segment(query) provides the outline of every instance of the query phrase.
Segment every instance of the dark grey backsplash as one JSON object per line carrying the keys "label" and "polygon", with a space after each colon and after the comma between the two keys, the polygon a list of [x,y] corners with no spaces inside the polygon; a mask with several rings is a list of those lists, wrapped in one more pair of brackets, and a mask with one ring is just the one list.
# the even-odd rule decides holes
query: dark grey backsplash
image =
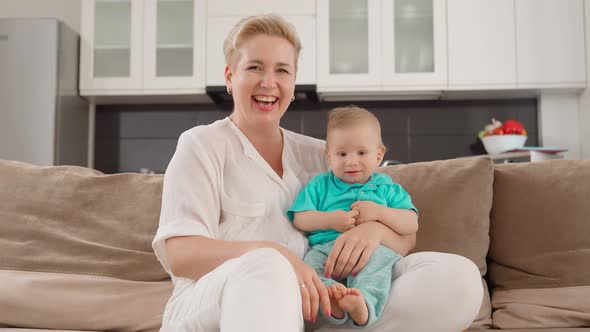
{"label": "dark grey backsplash", "polygon": [[[367,108],[381,120],[383,140],[388,149],[385,159],[396,160],[405,163],[452,158],[486,153],[476,138],[477,133],[494,117],[500,120],[513,119],[522,121],[529,135],[526,145],[533,146],[538,144],[537,100],[533,99],[510,99],[504,100],[436,101],[379,102],[355,102],[358,106]],[[174,152],[179,134],[196,125],[209,124],[230,114],[231,106],[201,105],[167,105],[127,106],[98,106],[96,115],[95,167],[106,173],[135,172],[144,167],[159,172],[164,172],[168,163]],[[294,104],[284,117],[281,124],[284,128],[319,138],[325,138],[325,127],[328,109],[350,103],[340,103]]]}

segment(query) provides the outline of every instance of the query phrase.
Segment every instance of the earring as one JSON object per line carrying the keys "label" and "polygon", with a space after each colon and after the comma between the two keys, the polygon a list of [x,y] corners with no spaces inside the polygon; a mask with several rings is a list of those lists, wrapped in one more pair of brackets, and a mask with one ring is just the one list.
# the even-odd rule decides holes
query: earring
{"label": "earring", "polygon": [[227,93],[230,95],[232,95],[232,91],[230,87],[228,85],[227,89]]}
{"label": "earring", "polygon": [[294,95],[291,99],[291,101],[294,101],[295,100],[295,96]]}

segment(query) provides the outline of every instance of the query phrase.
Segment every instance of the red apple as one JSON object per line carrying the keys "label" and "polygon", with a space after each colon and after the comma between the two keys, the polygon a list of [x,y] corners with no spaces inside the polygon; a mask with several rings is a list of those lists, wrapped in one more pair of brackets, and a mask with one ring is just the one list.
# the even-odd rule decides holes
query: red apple
{"label": "red apple", "polygon": [[508,120],[504,122],[503,126],[504,134],[506,134],[521,135],[523,130],[524,130],[524,127],[521,122],[514,120]]}

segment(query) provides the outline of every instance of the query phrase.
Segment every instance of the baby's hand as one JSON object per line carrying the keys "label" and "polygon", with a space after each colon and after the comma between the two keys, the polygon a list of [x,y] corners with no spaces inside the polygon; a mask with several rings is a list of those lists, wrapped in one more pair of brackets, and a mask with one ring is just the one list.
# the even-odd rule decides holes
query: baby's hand
{"label": "baby's hand", "polygon": [[378,221],[380,218],[380,213],[383,206],[371,201],[355,201],[351,206],[351,211],[358,211],[358,215],[356,218],[356,225],[359,225],[365,222],[370,221]]}
{"label": "baby's hand", "polygon": [[356,216],[360,213],[356,210],[346,211],[342,210],[338,210],[333,212],[335,217],[334,217],[331,228],[335,229],[335,230],[343,233],[350,229],[354,227],[356,223]]}

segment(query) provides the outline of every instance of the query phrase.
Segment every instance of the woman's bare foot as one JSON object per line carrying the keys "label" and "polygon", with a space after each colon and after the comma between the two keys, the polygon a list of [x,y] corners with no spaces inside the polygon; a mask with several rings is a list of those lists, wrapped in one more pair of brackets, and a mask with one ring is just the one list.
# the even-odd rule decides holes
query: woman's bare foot
{"label": "woman's bare foot", "polygon": [[[346,288],[344,293],[337,301],[340,308],[349,314],[355,323],[360,326],[367,324],[369,316],[368,309],[366,303],[362,294],[359,289],[353,288]],[[344,292],[340,292],[341,294]]]}
{"label": "woman's bare foot", "polygon": [[332,309],[331,315],[335,318],[340,319],[344,317],[344,311],[340,307],[338,303],[338,299],[341,299],[343,295],[342,292],[346,292],[346,288],[343,284],[337,283],[329,286],[327,288],[331,304],[331,311]]}

